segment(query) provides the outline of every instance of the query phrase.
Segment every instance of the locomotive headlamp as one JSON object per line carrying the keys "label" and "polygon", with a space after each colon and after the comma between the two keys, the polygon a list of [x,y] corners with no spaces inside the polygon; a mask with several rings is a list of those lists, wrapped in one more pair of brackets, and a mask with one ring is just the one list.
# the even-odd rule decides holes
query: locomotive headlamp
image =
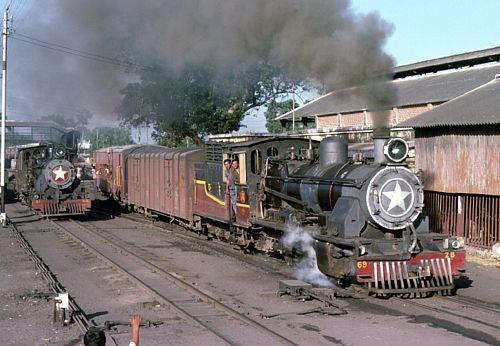
{"label": "locomotive headlamp", "polygon": [[390,161],[397,162],[401,162],[405,160],[408,156],[409,148],[407,142],[400,138],[391,138],[385,143],[384,148],[384,154]]}
{"label": "locomotive headlamp", "polygon": [[60,158],[64,157],[64,156],[66,152],[66,150],[62,147],[56,147],[54,151],[54,153],[55,157]]}
{"label": "locomotive headlamp", "polygon": [[457,237],[453,239],[452,238],[451,244],[452,248],[456,249],[463,248],[465,245],[465,239],[462,237]]}
{"label": "locomotive headlamp", "polygon": [[459,249],[464,247],[464,238],[462,237],[450,237],[452,238],[448,238],[444,239],[443,244],[444,249],[450,249],[448,248],[455,249]]}

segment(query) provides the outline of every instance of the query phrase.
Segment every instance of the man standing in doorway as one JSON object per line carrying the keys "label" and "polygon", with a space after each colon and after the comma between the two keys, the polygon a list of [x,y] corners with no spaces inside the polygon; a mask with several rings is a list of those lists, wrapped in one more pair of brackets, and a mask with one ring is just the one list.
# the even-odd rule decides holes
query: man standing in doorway
{"label": "man standing in doorway", "polygon": [[240,184],[240,172],[239,163],[238,159],[234,158],[232,161],[233,179],[235,184]]}
{"label": "man standing in doorway", "polygon": [[231,221],[235,221],[236,217],[236,197],[237,199],[236,187],[234,179],[233,170],[231,164],[231,160],[229,159],[224,160],[224,165],[225,169],[224,174],[226,185],[226,192],[229,196],[231,207],[231,218],[230,216]]}

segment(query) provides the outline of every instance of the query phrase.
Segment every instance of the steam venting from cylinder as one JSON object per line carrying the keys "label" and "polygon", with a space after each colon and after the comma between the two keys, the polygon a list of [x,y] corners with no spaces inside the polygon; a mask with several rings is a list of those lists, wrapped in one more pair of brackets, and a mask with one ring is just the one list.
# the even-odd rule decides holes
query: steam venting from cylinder
{"label": "steam venting from cylinder", "polygon": [[331,136],[322,140],[319,147],[320,153],[320,166],[323,167],[336,164],[345,164],[348,160],[348,143],[346,139],[341,136]]}

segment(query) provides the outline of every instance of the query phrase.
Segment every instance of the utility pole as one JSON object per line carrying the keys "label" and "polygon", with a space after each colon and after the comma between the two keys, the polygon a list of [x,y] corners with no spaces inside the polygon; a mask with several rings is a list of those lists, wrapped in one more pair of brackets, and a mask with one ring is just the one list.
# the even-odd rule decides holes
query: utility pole
{"label": "utility pole", "polygon": [[296,131],[295,130],[295,83],[293,83],[292,90],[292,132]]}
{"label": "utility pole", "polygon": [[1,137],[0,160],[1,165],[0,170],[0,190],[1,194],[0,209],[0,222],[3,228],[7,223],[5,208],[5,140],[6,130],[5,132],[6,112],[6,97],[7,75],[7,48],[8,24],[8,6],[4,12],[3,18],[2,41],[2,94],[1,117]]}

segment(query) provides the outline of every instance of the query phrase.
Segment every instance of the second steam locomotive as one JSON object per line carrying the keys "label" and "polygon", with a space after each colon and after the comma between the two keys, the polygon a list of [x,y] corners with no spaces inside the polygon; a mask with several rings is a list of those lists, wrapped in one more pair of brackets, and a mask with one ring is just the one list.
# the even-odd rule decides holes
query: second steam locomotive
{"label": "second steam locomotive", "polygon": [[[424,293],[449,290],[453,288],[453,280],[465,272],[465,253],[461,239],[430,232],[427,219],[423,212],[423,186],[418,177],[405,164],[409,148],[403,139],[380,136],[374,140],[373,159],[367,160],[358,154],[348,155],[347,141],[340,137],[328,137],[319,143],[299,138],[282,137],[259,139],[245,142],[211,144],[202,149],[172,149],[159,146],[131,146],[100,149],[95,154],[98,183],[103,192],[116,199],[128,208],[149,215],[163,215],[199,232],[223,239],[236,237],[237,243],[244,247],[266,252],[284,251],[280,238],[292,227],[299,227],[313,236],[319,270],[342,283],[354,282],[366,284],[371,292],[378,294]],[[224,159],[238,159],[240,174],[236,189],[236,215],[233,217],[225,186],[223,164]]]}
{"label": "second steam locomotive", "polygon": [[83,214],[91,208],[90,192],[85,186],[81,178],[81,173],[76,166],[77,152],[77,140],[78,134],[74,131],[70,131],[64,134],[60,143],[35,143],[22,146],[18,148],[15,170],[15,188],[21,201],[25,204],[29,205],[32,209],[45,216],[62,216]]}

